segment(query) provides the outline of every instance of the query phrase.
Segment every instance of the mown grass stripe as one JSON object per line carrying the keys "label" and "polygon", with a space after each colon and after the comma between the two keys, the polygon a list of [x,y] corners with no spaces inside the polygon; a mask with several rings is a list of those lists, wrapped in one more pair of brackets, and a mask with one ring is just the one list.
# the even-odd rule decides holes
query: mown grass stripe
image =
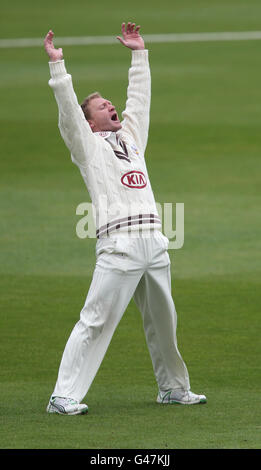
{"label": "mown grass stripe", "polygon": [[[200,42],[223,41],[261,40],[261,31],[242,31],[240,32],[217,32],[195,33],[177,33],[142,35],[146,43],[161,43],[184,42]],[[68,45],[68,46],[91,45],[106,45],[117,44],[118,42],[114,36],[84,36],[82,37],[56,37],[55,42],[61,46]],[[43,38],[20,38],[14,39],[0,39],[0,48],[15,48],[38,47],[43,47]]]}

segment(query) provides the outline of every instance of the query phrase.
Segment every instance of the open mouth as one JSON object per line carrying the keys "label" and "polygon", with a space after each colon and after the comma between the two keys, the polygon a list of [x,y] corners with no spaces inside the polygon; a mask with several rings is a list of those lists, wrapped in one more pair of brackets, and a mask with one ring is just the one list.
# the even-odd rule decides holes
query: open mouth
{"label": "open mouth", "polygon": [[114,121],[118,121],[118,118],[117,113],[115,113],[111,116],[111,120]]}

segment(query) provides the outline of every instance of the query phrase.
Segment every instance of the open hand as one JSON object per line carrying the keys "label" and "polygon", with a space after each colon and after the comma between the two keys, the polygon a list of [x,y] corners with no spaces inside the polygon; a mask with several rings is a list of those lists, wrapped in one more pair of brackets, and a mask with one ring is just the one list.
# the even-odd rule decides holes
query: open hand
{"label": "open hand", "polygon": [[64,59],[63,58],[63,54],[62,49],[63,48],[55,49],[53,42],[54,33],[50,30],[47,34],[44,41],[44,46],[47,53],[51,61],[53,62]]}
{"label": "open hand", "polygon": [[140,26],[136,27],[135,23],[128,22],[127,26],[125,26],[125,23],[122,23],[122,27],[121,27],[123,39],[121,36],[117,36],[117,39],[125,46],[133,50],[144,49],[145,47],[143,38],[139,35]]}

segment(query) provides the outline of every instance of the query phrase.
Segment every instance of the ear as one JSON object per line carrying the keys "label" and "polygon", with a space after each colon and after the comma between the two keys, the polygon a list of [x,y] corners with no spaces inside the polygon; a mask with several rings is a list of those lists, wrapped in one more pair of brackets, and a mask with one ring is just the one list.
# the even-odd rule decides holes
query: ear
{"label": "ear", "polygon": [[95,125],[94,123],[91,119],[86,121],[90,124],[89,125],[93,131],[93,129]]}

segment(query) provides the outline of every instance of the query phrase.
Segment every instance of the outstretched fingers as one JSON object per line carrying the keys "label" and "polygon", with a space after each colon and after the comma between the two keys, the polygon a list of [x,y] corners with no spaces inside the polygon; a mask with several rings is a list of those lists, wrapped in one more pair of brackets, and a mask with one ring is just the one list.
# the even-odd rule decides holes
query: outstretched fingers
{"label": "outstretched fingers", "polygon": [[53,31],[51,30],[50,29],[45,38],[45,42],[50,43],[52,42],[54,35]]}
{"label": "outstretched fingers", "polygon": [[123,22],[121,27],[122,35],[124,35],[126,31],[125,28],[126,24],[125,26],[125,22]]}
{"label": "outstretched fingers", "polygon": [[53,40],[54,34],[52,30],[49,30],[44,40],[44,45],[45,49],[51,60],[52,61],[62,60],[63,56],[63,52],[62,48],[55,49],[57,48],[54,47]]}
{"label": "outstretched fingers", "polygon": [[47,34],[44,41],[45,48],[46,50],[50,50],[50,49],[54,48],[53,41],[54,33],[50,30]]}
{"label": "outstretched fingers", "polygon": [[135,23],[128,22],[127,29],[127,34],[132,34],[134,30],[135,26]]}
{"label": "outstretched fingers", "polygon": [[142,38],[139,33],[141,26],[129,21],[126,25],[126,23],[122,23],[121,28],[122,36],[117,36],[117,39],[125,46],[131,49],[144,49],[144,42]]}
{"label": "outstretched fingers", "polygon": [[142,26],[138,25],[136,27],[136,23],[128,22],[127,25],[124,23],[122,23],[121,29],[123,37],[126,37],[126,35],[130,35],[134,33],[136,33],[138,34],[141,27]]}

